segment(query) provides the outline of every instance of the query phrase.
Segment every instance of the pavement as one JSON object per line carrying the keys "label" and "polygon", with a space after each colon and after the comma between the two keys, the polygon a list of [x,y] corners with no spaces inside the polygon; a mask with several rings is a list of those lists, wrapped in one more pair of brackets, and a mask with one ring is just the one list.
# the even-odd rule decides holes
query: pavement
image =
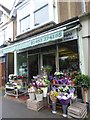
{"label": "pavement", "polygon": [[44,108],[46,107],[43,108],[39,111],[35,111],[28,109],[25,102],[19,102],[19,100],[13,100],[9,98],[11,97],[5,97],[4,95],[4,91],[2,94],[1,91],[0,89],[0,109],[1,107],[0,114],[0,118],[60,118],[58,119],[63,118],[61,111],[58,111],[57,114],[52,114],[51,109],[49,108]]}
{"label": "pavement", "polygon": [[[45,107],[43,108],[39,111],[34,111],[27,108],[26,102],[19,101],[18,99],[12,99],[9,97],[5,97],[4,95],[4,91],[0,90],[0,118],[26,118],[24,119],[29,118],[35,118],[33,119],[38,118],[52,118],[50,119],[55,118],[53,119],[58,118],[60,120],[60,119],[63,120],[61,119],[66,120],[70,120],[67,118],[63,118],[62,114],[62,110],[60,109],[59,108],[56,114],[52,114],[51,109],[52,108],[47,108]],[[89,112],[89,116],[87,120],[90,120],[89,117],[90,119],[90,114]]]}

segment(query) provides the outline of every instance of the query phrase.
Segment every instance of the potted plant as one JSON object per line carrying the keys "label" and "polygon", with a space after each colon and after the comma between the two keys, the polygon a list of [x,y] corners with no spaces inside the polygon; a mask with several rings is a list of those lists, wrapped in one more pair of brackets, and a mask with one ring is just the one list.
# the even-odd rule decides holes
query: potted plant
{"label": "potted plant", "polygon": [[52,104],[52,113],[55,114],[57,113],[56,108],[57,96],[60,94],[54,89],[50,91],[50,97]]}
{"label": "potted plant", "polygon": [[74,80],[76,85],[81,87],[82,91],[83,101],[84,103],[89,104],[88,101],[88,93],[90,86],[90,77],[88,75],[82,74],[80,74],[76,76]]}
{"label": "potted plant", "polygon": [[43,90],[40,88],[38,88],[35,92],[37,102],[38,101],[42,101],[43,99]]}
{"label": "potted plant", "polygon": [[45,75],[47,75],[48,77],[52,69],[52,67],[48,65],[44,66],[42,66],[41,70],[43,75],[47,76]]}

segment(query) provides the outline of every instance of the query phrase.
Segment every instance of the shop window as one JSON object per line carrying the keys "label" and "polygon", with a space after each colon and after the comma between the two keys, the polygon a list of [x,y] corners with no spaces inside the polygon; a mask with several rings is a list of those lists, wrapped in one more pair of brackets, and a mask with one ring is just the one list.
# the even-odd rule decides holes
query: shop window
{"label": "shop window", "polygon": [[77,41],[73,41],[71,42],[63,43],[60,45],[59,46],[59,70],[65,72],[66,72],[69,71],[67,72],[72,71],[70,72],[75,71],[79,71],[79,59],[78,50]]}
{"label": "shop window", "polygon": [[18,54],[17,56],[17,60],[18,64],[17,62],[18,70],[18,74],[19,76],[23,76],[27,77],[27,61],[26,57],[27,59],[27,54],[25,53],[21,53],[23,54]]}
{"label": "shop window", "polygon": [[34,23],[35,27],[37,25],[39,25],[49,20],[49,15],[48,8],[48,4],[40,8],[34,12]]}
{"label": "shop window", "polygon": [[28,31],[26,30],[30,29],[30,15],[27,16],[20,20],[20,31],[23,32]]}

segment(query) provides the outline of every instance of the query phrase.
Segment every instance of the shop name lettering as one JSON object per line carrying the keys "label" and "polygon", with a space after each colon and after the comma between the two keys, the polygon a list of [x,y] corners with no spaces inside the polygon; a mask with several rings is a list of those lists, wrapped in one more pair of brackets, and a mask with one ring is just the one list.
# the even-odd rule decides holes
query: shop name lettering
{"label": "shop name lettering", "polygon": [[77,35],[76,35],[75,31],[70,31],[72,32],[68,32],[64,34],[64,40],[70,40],[77,39]]}
{"label": "shop name lettering", "polygon": [[41,37],[39,37],[35,39],[31,40],[31,45],[36,45],[42,43],[43,43],[54,40],[58,39],[63,37],[63,32],[61,31],[57,31],[59,32],[55,32]]}

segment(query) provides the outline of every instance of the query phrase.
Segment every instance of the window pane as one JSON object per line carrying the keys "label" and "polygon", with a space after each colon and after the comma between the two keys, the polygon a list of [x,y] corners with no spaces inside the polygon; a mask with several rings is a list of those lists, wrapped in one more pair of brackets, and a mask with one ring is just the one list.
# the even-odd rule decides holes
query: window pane
{"label": "window pane", "polygon": [[48,0],[34,0],[34,11],[35,11],[45,5],[48,4]]}
{"label": "window pane", "polygon": [[44,7],[40,9],[35,12],[34,12],[35,26],[43,23],[49,20],[48,6],[47,4],[45,7],[44,5]]}
{"label": "window pane", "polygon": [[30,27],[30,16],[28,16],[24,18],[20,21],[20,28],[21,32],[23,32],[29,29]]}

